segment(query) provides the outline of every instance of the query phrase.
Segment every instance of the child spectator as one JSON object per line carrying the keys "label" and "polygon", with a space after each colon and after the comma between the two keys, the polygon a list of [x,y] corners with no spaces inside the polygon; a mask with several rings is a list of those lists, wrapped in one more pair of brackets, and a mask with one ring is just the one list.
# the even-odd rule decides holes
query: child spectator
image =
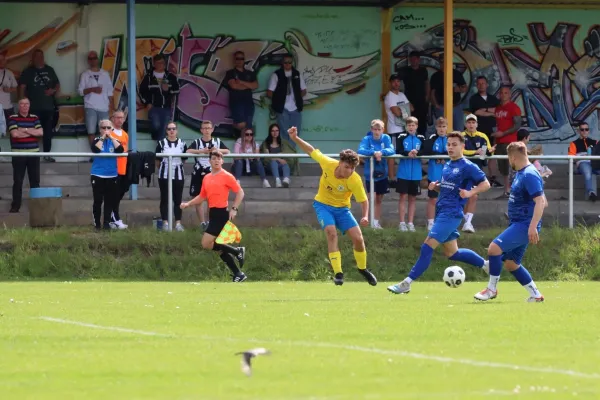
{"label": "child spectator", "polygon": [[[447,131],[448,127],[447,120],[443,117],[441,117],[436,120],[436,133],[432,134],[425,143],[425,147],[424,154],[429,155],[447,155]],[[430,159],[428,163],[428,183],[437,181],[441,181],[442,171],[446,161],[445,159]],[[429,232],[433,225],[435,214],[435,207],[439,192],[432,190],[428,190],[427,217],[428,222],[427,229]]]}
{"label": "child spectator", "polygon": [[[376,195],[374,208],[374,229],[382,229],[380,224],[381,214],[381,208],[384,195],[389,192],[388,180],[387,176],[388,172],[388,168],[387,161],[381,157],[394,155],[395,152],[391,137],[384,133],[385,126],[383,121],[376,119],[371,122],[371,129],[362,140],[358,149],[358,155],[371,156],[375,157],[373,174],[374,184],[374,188]],[[370,160],[365,160],[364,174],[367,193],[370,193]]]}

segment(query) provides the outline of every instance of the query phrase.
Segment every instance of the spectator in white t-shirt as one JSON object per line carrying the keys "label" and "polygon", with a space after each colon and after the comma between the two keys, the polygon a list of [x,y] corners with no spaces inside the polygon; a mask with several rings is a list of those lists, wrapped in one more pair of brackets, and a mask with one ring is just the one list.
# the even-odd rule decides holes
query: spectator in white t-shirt
{"label": "spectator in white t-shirt", "polygon": [[11,98],[11,94],[17,91],[18,84],[13,74],[10,70],[6,68],[6,58],[4,54],[0,54],[0,104],[2,107],[5,121],[8,121],[9,117],[14,114],[14,106]]}
{"label": "spectator in white t-shirt", "polygon": [[80,95],[84,97],[84,103],[86,130],[87,130],[90,147],[93,146],[96,133],[99,121],[104,120],[109,118],[109,106],[112,101],[113,91],[113,86],[109,73],[99,67],[99,58],[97,52],[91,50],[88,54],[88,61],[89,69],[81,74],[78,90]]}
{"label": "spectator in white t-shirt", "polygon": [[[387,132],[392,139],[392,143],[396,148],[396,141],[399,135],[405,132],[406,118],[410,117],[413,110],[413,106],[409,101],[405,94],[400,91],[401,81],[399,74],[392,74],[389,79],[390,90],[385,96],[384,101],[386,112],[388,117],[387,126]],[[391,187],[395,187],[396,172],[394,159],[388,159],[388,177],[391,182]]]}

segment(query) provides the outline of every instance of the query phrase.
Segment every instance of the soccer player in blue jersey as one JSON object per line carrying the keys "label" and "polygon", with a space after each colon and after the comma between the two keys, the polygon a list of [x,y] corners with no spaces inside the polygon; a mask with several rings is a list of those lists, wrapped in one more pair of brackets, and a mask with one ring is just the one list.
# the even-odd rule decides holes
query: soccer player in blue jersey
{"label": "soccer player in blue jersey", "polygon": [[463,209],[467,199],[475,195],[489,190],[490,185],[486,178],[485,174],[479,167],[463,157],[465,140],[461,133],[453,132],[447,136],[447,149],[450,160],[443,166],[441,182],[434,181],[429,184],[429,190],[439,191],[439,195],[436,205],[436,213],[433,225],[421,248],[420,256],[407,277],[401,282],[387,288],[391,293],[402,294],[410,292],[412,282],[420,277],[430,265],[434,250],[442,243],[444,251],[449,260],[462,262],[487,270],[487,262],[480,256],[471,250],[458,248],[457,240],[460,235],[458,229],[464,217]]}
{"label": "soccer player in blue jersey", "polygon": [[510,165],[516,172],[511,188],[508,203],[508,213],[510,224],[508,228],[492,241],[488,249],[490,279],[487,288],[476,294],[475,299],[485,301],[496,298],[498,294],[497,287],[503,265],[529,293],[528,302],[543,302],[544,298],[535,285],[530,274],[521,262],[529,243],[538,244],[542,216],[547,203],[543,188],[543,180],[534,165],[529,162],[526,145],[521,142],[515,142],[508,145],[507,152]]}

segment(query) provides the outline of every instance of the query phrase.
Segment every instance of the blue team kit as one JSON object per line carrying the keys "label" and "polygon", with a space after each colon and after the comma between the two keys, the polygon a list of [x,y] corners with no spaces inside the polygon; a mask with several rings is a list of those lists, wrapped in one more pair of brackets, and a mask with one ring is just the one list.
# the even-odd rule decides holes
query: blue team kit
{"label": "blue team kit", "polygon": [[[431,135],[426,143],[426,148],[425,153],[428,155],[447,155],[447,136],[440,136],[436,133]],[[428,163],[428,180],[432,182],[441,180],[443,168],[445,164],[448,160],[435,159],[431,159]]]}
{"label": "blue team kit", "polygon": [[[423,146],[426,138],[422,135],[416,134],[403,133],[398,136],[396,153],[401,155],[408,156],[409,151],[416,150],[418,155],[421,155],[424,150]],[[420,181],[422,178],[422,170],[421,159],[408,159],[400,159],[397,171],[397,179],[413,181]]]}
{"label": "blue team kit", "polygon": [[[370,130],[365,137],[364,137],[359,145],[358,152],[359,155],[372,156],[375,152],[380,151],[384,157],[390,156],[395,154],[394,147],[390,136],[386,134],[382,134],[381,138],[377,141]],[[374,171],[373,173],[374,181],[379,181],[387,178],[388,172],[387,160],[383,159],[380,161],[374,161]],[[367,159],[364,166],[364,176],[366,181],[370,181],[370,163]]]}

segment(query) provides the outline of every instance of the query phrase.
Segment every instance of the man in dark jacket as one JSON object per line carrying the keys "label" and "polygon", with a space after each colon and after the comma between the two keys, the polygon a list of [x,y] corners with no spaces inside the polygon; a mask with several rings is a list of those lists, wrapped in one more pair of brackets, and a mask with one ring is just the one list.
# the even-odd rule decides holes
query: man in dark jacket
{"label": "man in dark jacket", "polygon": [[152,127],[152,138],[155,140],[160,140],[164,138],[166,134],[166,127],[168,123],[172,118],[172,107],[176,105],[174,100],[179,92],[180,88],[177,77],[166,70],[166,61],[162,55],[155,55],[153,58],[153,67],[144,77],[140,84],[139,90],[141,101],[146,107]]}
{"label": "man in dark jacket", "polygon": [[[285,55],[282,67],[274,72],[270,79],[267,92],[267,96],[271,98],[273,111],[275,112],[280,131],[285,136],[287,136],[287,132],[292,126],[296,127],[298,132],[301,133],[301,113],[303,109],[303,97],[307,94],[305,82],[300,72],[292,66],[293,59],[291,55]],[[284,137],[294,148],[295,144],[289,140],[289,137]]]}

